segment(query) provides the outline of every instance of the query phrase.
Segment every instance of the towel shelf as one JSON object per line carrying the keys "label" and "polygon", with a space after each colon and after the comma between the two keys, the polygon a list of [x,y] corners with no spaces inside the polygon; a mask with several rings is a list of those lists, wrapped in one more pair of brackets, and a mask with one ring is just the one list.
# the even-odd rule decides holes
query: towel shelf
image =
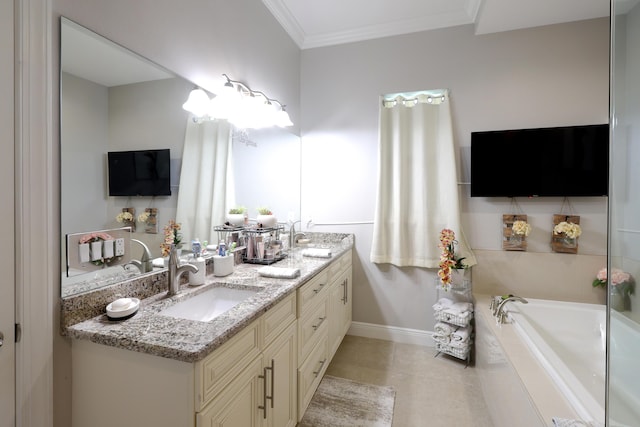
{"label": "towel shelf", "polygon": [[[465,361],[467,367],[471,361],[473,341],[473,308],[470,312],[460,313],[454,313],[445,309],[434,310],[434,316],[437,321],[446,323],[452,326],[453,332],[459,327],[470,327],[469,337],[463,345],[459,346],[451,345],[449,340],[450,336],[443,340],[442,336],[438,334],[434,334],[435,348],[437,352],[434,358],[443,353]],[[441,286],[437,280],[438,298],[443,297],[449,298],[455,302],[473,302],[471,287],[471,280],[465,281],[461,284],[457,284],[449,289],[449,291],[444,291]]]}

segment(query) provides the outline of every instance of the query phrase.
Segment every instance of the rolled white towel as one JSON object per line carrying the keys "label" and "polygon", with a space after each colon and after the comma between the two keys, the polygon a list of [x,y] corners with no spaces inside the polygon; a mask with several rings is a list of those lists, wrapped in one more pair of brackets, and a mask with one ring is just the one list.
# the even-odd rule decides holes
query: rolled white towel
{"label": "rolled white towel", "polygon": [[449,344],[450,342],[450,335],[442,335],[437,333],[433,333],[435,334],[432,334],[432,338],[437,342],[443,344]]}
{"label": "rolled white towel", "polygon": [[455,330],[455,326],[442,322],[437,322],[434,326],[434,332],[440,335],[450,336],[449,335]]}
{"label": "rolled white towel", "polygon": [[318,248],[308,248],[302,250],[302,255],[308,257],[329,258],[333,255],[330,249]]}
{"label": "rolled white towel", "polygon": [[160,257],[161,258],[156,258],[152,260],[152,266],[156,268],[165,268],[164,259]]}
{"label": "rolled white towel", "polygon": [[465,341],[469,339],[470,334],[471,330],[470,327],[466,326],[468,327],[460,327],[453,331],[451,335],[451,340],[457,342]]}
{"label": "rolled white towel", "polygon": [[451,347],[453,347],[459,349],[467,349],[470,344],[470,340],[468,339],[464,341],[457,341],[449,340],[451,341],[447,344]]}
{"label": "rolled white towel", "polygon": [[454,304],[454,301],[448,298],[443,297],[438,300],[432,307],[435,311],[439,311],[444,309]]}
{"label": "rolled white towel", "polygon": [[290,268],[269,266],[265,266],[258,269],[258,274],[263,277],[276,278],[290,279],[298,277],[300,274],[300,270],[297,268]]}

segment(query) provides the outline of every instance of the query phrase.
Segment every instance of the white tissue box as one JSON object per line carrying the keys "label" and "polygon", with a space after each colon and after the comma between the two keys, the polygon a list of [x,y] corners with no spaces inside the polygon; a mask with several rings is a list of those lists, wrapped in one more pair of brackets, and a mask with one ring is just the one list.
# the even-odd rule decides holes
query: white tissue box
{"label": "white tissue box", "polygon": [[213,256],[214,272],[214,276],[226,276],[233,273],[234,269],[234,256]]}

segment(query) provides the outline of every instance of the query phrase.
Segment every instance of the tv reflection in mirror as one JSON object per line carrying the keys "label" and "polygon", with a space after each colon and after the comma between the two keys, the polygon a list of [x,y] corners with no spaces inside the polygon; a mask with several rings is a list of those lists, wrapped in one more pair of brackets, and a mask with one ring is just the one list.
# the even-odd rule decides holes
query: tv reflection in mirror
{"label": "tv reflection in mirror", "polygon": [[147,150],[125,151],[108,152],[108,188],[109,196],[170,196],[170,149],[157,149],[155,150]]}

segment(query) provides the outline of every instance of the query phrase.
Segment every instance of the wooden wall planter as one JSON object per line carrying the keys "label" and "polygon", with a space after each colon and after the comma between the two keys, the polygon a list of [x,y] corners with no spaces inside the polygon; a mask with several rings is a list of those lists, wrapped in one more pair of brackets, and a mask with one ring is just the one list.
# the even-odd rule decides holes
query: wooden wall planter
{"label": "wooden wall planter", "polygon": [[523,214],[503,214],[503,227],[502,246],[503,250],[512,251],[527,251],[527,244],[526,237],[522,236],[520,240],[512,239],[512,226],[515,221],[523,221],[527,222],[527,215]]}
{"label": "wooden wall planter", "polygon": [[[575,239],[575,246],[571,246],[567,245],[565,241],[566,237],[563,232],[563,234],[555,235],[552,227],[551,236],[551,247],[554,252],[562,253],[577,254],[578,250],[578,238]],[[561,222],[570,222],[576,224],[580,224],[580,216],[576,215],[556,214],[553,217],[553,227],[554,227]]]}

